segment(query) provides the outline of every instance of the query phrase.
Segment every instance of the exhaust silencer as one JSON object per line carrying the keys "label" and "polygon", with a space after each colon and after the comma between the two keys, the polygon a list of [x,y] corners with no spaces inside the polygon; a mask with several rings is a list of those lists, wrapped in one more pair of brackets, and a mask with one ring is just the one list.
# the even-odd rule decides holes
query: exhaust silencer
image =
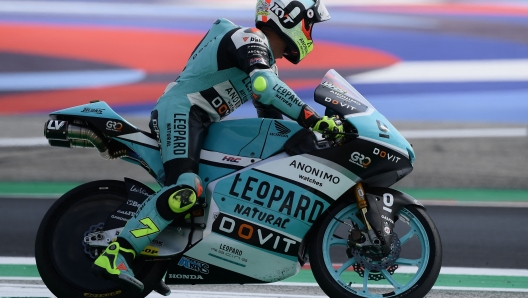
{"label": "exhaust silencer", "polygon": [[51,146],[65,147],[72,148],[76,147],[85,148],[91,148],[95,147],[99,152],[101,157],[105,159],[112,159],[109,153],[108,148],[103,139],[92,130],[90,128],[69,123],[64,120],[50,120],[45,123],[44,132],[44,136],[48,139]]}

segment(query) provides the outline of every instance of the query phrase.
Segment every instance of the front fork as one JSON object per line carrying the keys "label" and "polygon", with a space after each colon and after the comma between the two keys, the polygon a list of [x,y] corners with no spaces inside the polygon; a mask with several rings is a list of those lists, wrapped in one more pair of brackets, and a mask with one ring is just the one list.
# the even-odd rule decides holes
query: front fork
{"label": "front fork", "polygon": [[381,246],[382,242],[377,236],[375,231],[372,227],[368,221],[366,216],[368,203],[365,198],[365,193],[361,182],[358,182],[353,188],[357,203],[359,211],[361,212],[362,218],[367,228],[367,232],[370,242],[376,246]]}

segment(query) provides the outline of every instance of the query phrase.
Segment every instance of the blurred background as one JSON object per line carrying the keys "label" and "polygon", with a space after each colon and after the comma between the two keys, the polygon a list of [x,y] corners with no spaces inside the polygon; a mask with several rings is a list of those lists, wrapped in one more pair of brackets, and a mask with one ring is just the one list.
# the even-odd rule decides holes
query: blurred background
{"label": "blurred background", "polygon": [[[413,143],[417,158],[414,172],[393,187],[406,191],[426,204],[440,230],[444,244],[444,266],[494,268],[528,268],[528,243],[525,230],[528,199],[528,1],[416,0],[324,0],[333,19],[314,27],[315,50],[297,66],[279,60],[279,75],[303,100],[322,112],[322,107],[313,102],[313,90],[327,71],[333,68],[349,81]],[[2,217],[7,222],[24,218],[29,225],[8,233],[26,240],[2,237],[0,256],[32,256],[32,244],[38,223],[53,200],[72,187],[91,180],[133,178],[151,184],[155,181],[139,168],[121,161],[103,161],[95,150],[50,148],[41,133],[49,112],[98,100],[106,101],[113,109],[138,127],[147,130],[150,111],[168,83],[174,80],[182,70],[191,52],[217,18],[226,18],[242,26],[253,26],[255,1],[243,0],[158,0],[8,1],[0,0],[0,199]],[[244,105],[227,118],[256,117],[253,105]]]}

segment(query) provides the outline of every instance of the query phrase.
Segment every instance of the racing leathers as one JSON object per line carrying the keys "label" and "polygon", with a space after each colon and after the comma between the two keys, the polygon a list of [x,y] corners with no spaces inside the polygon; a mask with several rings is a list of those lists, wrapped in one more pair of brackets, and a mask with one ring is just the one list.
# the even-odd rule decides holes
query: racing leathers
{"label": "racing leathers", "polygon": [[175,192],[185,187],[194,189],[198,197],[203,195],[202,182],[197,174],[201,148],[210,123],[222,120],[245,102],[254,100],[260,115],[276,117],[275,111],[279,111],[288,117],[295,120],[303,127],[312,127],[320,118],[314,110],[303,102],[277,75],[275,61],[266,36],[258,29],[240,27],[225,19],[218,19],[192,53],[181,75],[173,82],[168,85],[163,95],[159,98],[151,116],[150,127],[157,136],[165,172],[165,185],[160,191],[145,200],[134,217],[129,220],[117,240],[120,246],[126,249],[132,249],[138,254],[178,215],[171,207],[169,201]]}

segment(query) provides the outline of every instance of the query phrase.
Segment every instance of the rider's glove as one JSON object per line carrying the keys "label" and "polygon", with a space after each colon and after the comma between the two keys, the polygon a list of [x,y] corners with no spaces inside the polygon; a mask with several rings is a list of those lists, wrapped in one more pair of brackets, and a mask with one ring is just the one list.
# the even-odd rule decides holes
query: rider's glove
{"label": "rider's glove", "polygon": [[330,118],[326,116],[325,116],[318,121],[317,121],[313,127],[313,131],[315,131],[323,134],[323,135],[327,134],[331,135],[334,134],[334,135],[339,133],[341,134],[335,136],[338,138],[342,137],[342,132],[343,134],[344,130],[342,123],[338,118],[332,117]]}

